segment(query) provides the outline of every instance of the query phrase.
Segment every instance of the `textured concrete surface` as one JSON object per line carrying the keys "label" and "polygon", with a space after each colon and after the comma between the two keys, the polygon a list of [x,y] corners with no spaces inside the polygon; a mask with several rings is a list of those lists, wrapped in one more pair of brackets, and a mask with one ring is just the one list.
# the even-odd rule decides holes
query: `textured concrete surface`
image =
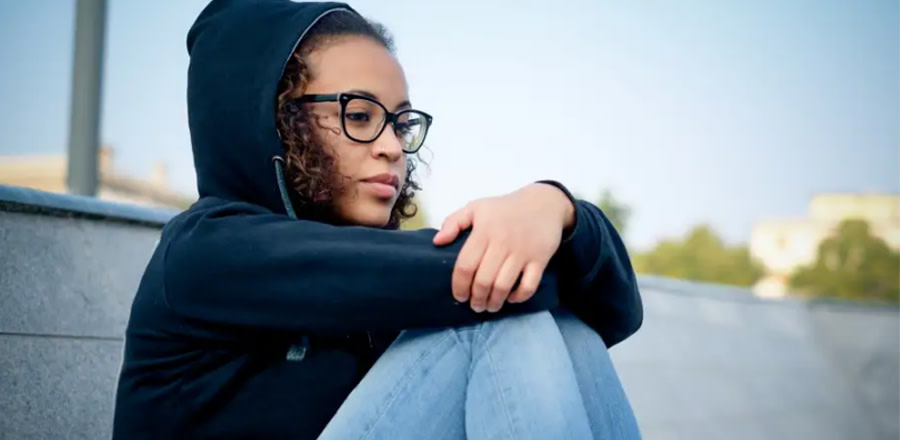
{"label": "textured concrete surface", "polygon": [[121,359],[122,343],[116,340],[95,340],[80,338],[54,338],[0,335],[0,429],[0,439],[108,439],[111,435],[112,416],[116,379]]}
{"label": "textured concrete surface", "polygon": [[141,225],[26,213],[0,211],[0,363],[0,439],[109,439],[116,377],[121,363],[122,336],[134,292],[159,233],[158,229]]}
{"label": "textured concrete surface", "polygon": [[[645,304],[645,325],[639,333],[613,350],[613,357],[635,410],[646,439],[898,439],[900,404],[900,320],[897,308],[871,308],[843,304],[758,300],[743,290],[646,277],[641,280]],[[116,380],[121,358],[121,338],[132,296],[159,232],[147,223],[106,220],[97,214],[82,218],[0,204],[0,439],[100,439],[109,437]],[[108,212],[104,206],[94,211]]]}
{"label": "textured concrete surface", "polygon": [[645,324],[640,332],[613,351],[613,357],[646,438],[849,439],[898,439],[900,355],[897,309],[866,308],[792,301],[763,301],[737,290],[723,289],[718,296],[710,287],[675,281],[645,278],[641,284],[645,303]]}
{"label": "textured concrete surface", "polygon": [[143,270],[160,232],[154,228],[70,218],[38,216],[13,212],[0,212],[0,249],[4,250],[0,265],[0,331],[18,333],[107,337],[121,337],[127,318],[132,296],[139,282]]}
{"label": "textured concrete surface", "polygon": [[895,311],[873,308],[855,307],[836,304],[813,304],[810,309],[810,322],[817,340],[828,358],[851,385],[856,398],[878,438],[900,439],[900,356],[900,322]]}

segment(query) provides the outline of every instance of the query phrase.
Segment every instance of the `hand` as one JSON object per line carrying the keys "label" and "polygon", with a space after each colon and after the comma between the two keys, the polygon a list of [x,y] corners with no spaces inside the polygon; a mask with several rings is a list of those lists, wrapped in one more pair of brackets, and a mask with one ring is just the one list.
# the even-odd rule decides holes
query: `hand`
{"label": "hand", "polygon": [[[528,301],[536,291],[548,262],[559,247],[563,231],[574,223],[574,206],[561,190],[547,184],[532,184],[504,196],[481,199],[470,203],[447,218],[432,242],[439,246],[450,244],[465,230],[473,228],[461,250],[453,270],[452,287],[454,298],[460,302],[470,301],[470,307],[476,312],[488,311],[497,312],[507,300],[512,303]],[[509,292],[518,280],[517,290]]]}

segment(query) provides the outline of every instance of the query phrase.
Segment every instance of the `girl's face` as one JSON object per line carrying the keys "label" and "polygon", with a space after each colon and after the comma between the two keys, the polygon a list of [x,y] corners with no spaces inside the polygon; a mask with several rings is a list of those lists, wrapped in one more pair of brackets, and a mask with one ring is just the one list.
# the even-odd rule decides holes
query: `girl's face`
{"label": "girl's face", "polygon": [[[344,178],[343,191],[332,201],[336,215],[342,222],[382,228],[389,222],[391,212],[406,178],[406,156],[391,124],[387,123],[380,135],[375,130],[366,134],[366,126],[380,126],[378,119],[383,112],[373,100],[380,104],[390,113],[410,108],[407,85],[403,70],[393,55],[380,44],[366,37],[340,37],[326,43],[306,57],[311,78],[304,90],[295,90],[295,96],[345,93],[368,98],[345,101],[343,125],[341,118],[341,102],[317,102],[309,104],[317,137],[335,159],[339,172]],[[374,141],[368,143],[356,141],[366,137],[375,137]],[[357,140],[352,139],[343,133],[344,128]]]}

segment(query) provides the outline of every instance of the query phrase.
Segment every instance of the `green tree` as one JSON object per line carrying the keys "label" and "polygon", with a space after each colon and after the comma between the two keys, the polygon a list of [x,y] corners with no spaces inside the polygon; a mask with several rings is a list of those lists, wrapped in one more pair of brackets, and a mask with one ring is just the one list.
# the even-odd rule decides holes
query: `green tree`
{"label": "green tree", "polygon": [[716,232],[708,225],[699,225],[690,231],[684,240],[665,240],[660,242],[648,253],[636,255],[632,262],[637,272],[698,281],[745,286],[752,286],[763,274],[763,268],[752,259],[746,246],[726,246]]}
{"label": "green tree", "polygon": [[896,302],[900,297],[900,254],[891,250],[882,239],[871,235],[868,223],[862,220],[848,220],[841,223],[833,236],[826,239],[820,244],[816,261],[810,265],[797,269],[788,282],[792,290],[803,295],[850,299],[891,301]]}
{"label": "green tree", "polygon": [[614,197],[610,190],[606,189],[601,194],[598,200],[597,205],[608,218],[622,237],[624,237],[631,214],[631,208],[627,205]]}

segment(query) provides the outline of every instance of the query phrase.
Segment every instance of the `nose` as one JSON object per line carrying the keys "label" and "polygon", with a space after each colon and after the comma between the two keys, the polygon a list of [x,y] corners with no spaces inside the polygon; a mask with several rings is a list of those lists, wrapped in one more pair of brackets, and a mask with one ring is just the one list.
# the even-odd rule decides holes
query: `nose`
{"label": "nose", "polygon": [[389,122],[380,135],[372,144],[372,154],[377,158],[385,157],[391,162],[394,162],[398,160],[402,157],[403,153],[401,142],[396,135],[391,124]]}

